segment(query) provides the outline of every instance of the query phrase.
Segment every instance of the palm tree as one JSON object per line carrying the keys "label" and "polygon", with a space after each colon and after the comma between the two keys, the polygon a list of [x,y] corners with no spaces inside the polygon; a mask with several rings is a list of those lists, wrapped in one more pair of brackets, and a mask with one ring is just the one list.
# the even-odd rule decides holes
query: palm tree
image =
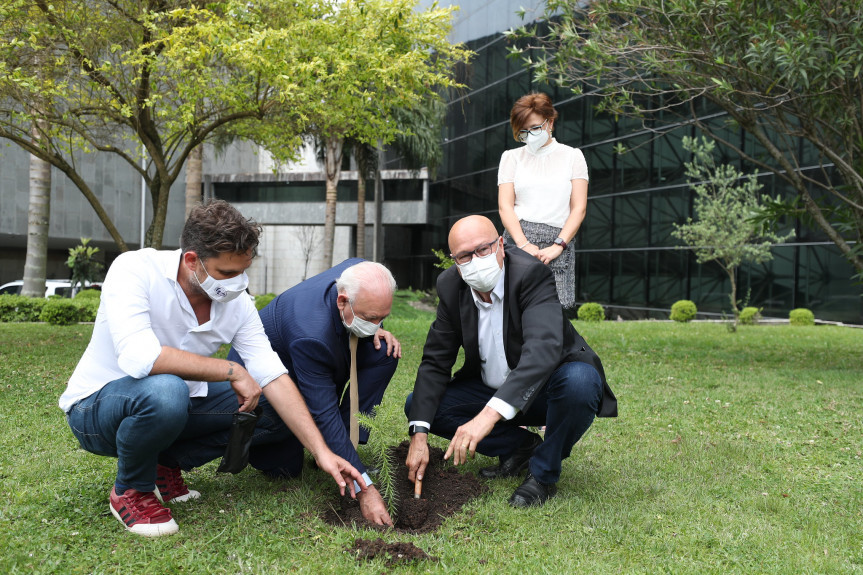
{"label": "palm tree", "polygon": [[357,183],[357,218],[356,241],[356,256],[365,258],[365,209],[367,180],[375,177],[378,161],[378,152],[375,147],[353,139],[348,139],[345,145],[352,155],[356,163],[358,176]]}
{"label": "palm tree", "polygon": [[[51,185],[51,164],[31,154],[30,161],[30,174],[27,245],[21,295],[32,297],[45,297],[47,269],[47,255],[50,215]],[[39,145],[46,137],[41,123],[33,123],[32,134],[34,145]]]}
{"label": "palm tree", "polygon": [[[427,168],[431,177],[442,160],[443,154],[441,138],[446,112],[446,105],[439,96],[433,94],[419,102],[415,107],[395,109],[393,120],[405,130],[397,135],[391,146],[410,170],[418,171],[423,167]],[[377,153],[378,159],[375,180],[374,261],[381,262],[383,258],[382,215],[383,186],[380,173],[383,169],[383,151],[379,143]]]}

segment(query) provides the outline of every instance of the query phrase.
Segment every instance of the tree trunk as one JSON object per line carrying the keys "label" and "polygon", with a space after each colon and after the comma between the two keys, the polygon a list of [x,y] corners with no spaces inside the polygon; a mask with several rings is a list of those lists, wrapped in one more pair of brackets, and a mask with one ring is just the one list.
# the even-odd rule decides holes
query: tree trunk
{"label": "tree trunk", "polygon": [[358,177],[357,206],[357,222],[356,245],[356,257],[365,258],[365,212],[366,180],[364,170],[358,170]]}
{"label": "tree trunk", "polygon": [[194,207],[202,202],[202,185],[203,143],[193,148],[186,161],[186,176],[185,199],[185,218],[187,218]]}
{"label": "tree trunk", "polygon": [[383,167],[383,147],[379,139],[377,146],[377,156],[378,160],[375,172],[374,207],[375,212],[373,239],[373,259],[375,262],[382,263],[383,257],[382,209],[383,193],[382,171]]}
{"label": "tree trunk", "polygon": [[[47,255],[50,215],[51,183],[51,164],[31,154],[30,163],[28,225],[27,247],[21,295],[30,297],[44,297],[46,289],[47,261]],[[35,124],[32,131],[34,143],[38,143],[42,136]]]}
{"label": "tree trunk", "polygon": [[157,198],[153,206],[153,219],[149,228],[147,246],[158,250],[162,249],[162,245],[167,215],[167,210],[171,184],[170,179],[157,174],[151,183],[151,197]]}
{"label": "tree trunk", "polygon": [[343,147],[343,141],[340,137],[332,136],[326,139],[325,144],[326,158],[325,162],[326,178],[326,197],[324,239],[324,251],[321,271],[331,268],[333,263],[337,192],[337,187],[340,175]]}
{"label": "tree trunk", "polygon": [[730,297],[732,308],[732,312],[734,316],[735,323],[739,315],[737,296],[736,273],[736,267],[727,267],[726,270],[728,274],[730,279],[731,289]]}

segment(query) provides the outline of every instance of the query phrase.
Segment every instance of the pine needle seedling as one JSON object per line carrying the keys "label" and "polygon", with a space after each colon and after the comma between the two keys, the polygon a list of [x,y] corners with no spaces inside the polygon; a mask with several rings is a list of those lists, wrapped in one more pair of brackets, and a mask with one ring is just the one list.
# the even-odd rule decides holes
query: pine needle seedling
{"label": "pine needle seedling", "polygon": [[389,514],[395,523],[398,505],[398,492],[396,484],[396,472],[397,464],[395,457],[386,441],[387,434],[383,432],[382,425],[378,424],[376,417],[361,413],[357,413],[358,423],[370,432],[367,447],[371,450],[374,464],[378,466],[379,471],[375,478],[375,482],[386,504]]}

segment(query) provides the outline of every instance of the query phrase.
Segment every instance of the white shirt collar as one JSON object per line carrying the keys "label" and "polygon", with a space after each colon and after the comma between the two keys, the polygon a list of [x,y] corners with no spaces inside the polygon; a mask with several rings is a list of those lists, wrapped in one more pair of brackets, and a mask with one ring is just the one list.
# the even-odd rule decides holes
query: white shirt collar
{"label": "white shirt collar", "polygon": [[182,261],[182,249],[178,249],[170,253],[171,255],[166,254],[166,256],[163,261],[163,272],[166,278],[178,284],[178,279],[179,267]]}

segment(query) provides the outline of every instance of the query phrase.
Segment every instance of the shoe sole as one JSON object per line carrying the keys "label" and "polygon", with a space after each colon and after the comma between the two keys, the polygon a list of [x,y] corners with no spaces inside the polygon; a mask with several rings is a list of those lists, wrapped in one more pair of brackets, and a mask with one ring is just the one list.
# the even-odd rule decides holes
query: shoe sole
{"label": "shoe sole", "polygon": [[173,518],[168,522],[157,524],[138,524],[130,527],[126,524],[118,513],[109,502],[109,508],[112,514],[124,527],[128,531],[137,535],[148,537],[155,537],[174,534],[179,531],[179,526]]}
{"label": "shoe sole", "polygon": [[189,492],[181,496],[176,497],[169,499],[166,501],[164,500],[160,491],[157,489],[153,491],[153,492],[159,500],[163,503],[181,503],[200,498],[201,496],[200,492],[193,490],[189,490]]}

